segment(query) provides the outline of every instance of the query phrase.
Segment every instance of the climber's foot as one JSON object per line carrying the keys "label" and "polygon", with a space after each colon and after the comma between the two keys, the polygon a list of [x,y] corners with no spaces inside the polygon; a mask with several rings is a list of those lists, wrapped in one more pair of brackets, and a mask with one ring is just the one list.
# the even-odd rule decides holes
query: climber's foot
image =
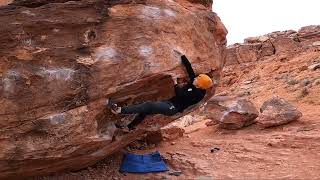
{"label": "climber's foot", "polygon": [[109,98],[108,98],[106,102],[106,106],[110,109],[113,114],[120,114],[121,112],[121,107],[120,107]]}

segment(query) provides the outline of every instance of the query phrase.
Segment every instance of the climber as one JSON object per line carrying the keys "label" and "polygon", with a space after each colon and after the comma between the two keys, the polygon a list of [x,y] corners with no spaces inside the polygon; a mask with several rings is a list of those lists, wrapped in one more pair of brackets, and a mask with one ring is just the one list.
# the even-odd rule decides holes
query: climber
{"label": "climber", "polygon": [[[111,112],[115,114],[137,114],[132,122],[127,126],[129,130],[133,130],[145,117],[146,115],[157,114],[161,114],[171,116],[179,112],[183,112],[184,109],[201,101],[204,97],[206,93],[206,89],[208,89],[213,86],[213,82],[210,77],[204,74],[201,74],[196,77],[196,76],[192,68],[191,64],[185,55],[181,55],[181,60],[187,71],[189,76],[190,81],[185,85],[181,87],[178,84],[175,79],[174,86],[176,95],[170,99],[165,101],[147,102],[140,104],[123,107],[120,107],[110,99],[107,100],[107,107],[110,108]],[[124,127],[117,126],[117,128],[122,128]]]}

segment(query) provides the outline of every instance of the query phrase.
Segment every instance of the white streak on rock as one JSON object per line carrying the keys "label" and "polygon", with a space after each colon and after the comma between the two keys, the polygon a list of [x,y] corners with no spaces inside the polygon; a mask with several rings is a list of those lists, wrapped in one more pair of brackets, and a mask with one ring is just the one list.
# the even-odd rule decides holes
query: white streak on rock
{"label": "white streak on rock", "polygon": [[141,56],[146,56],[144,57],[150,56],[153,52],[153,48],[149,46],[142,46],[139,48],[139,52]]}
{"label": "white streak on rock", "polygon": [[176,13],[170,9],[161,9],[157,7],[151,6],[144,6],[141,11],[140,19],[141,18],[145,18],[160,19],[168,17],[175,17],[176,15]]}
{"label": "white streak on rock", "polygon": [[220,117],[220,122],[224,122],[225,119],[228,114],[232,112],[243,113],[245,113],[245,109],[244,111],[243,106],[240,105],[238,101],[237,101],[233,103],[230,108],[223,112],[223,114],[221,118]]}
{"label": "white streak on rock", "polygon": [[65,113],[58,113],[60,114],[56,114],[48,116],[48,121],[49,119],[50,124],[55,125],[60,124],[65,122]]}
{"label": "white streak on rock", "polygon": [[108,47],[102,47],[97,49],[94,55],[94,58],[99,61],[111,60],[115,58],[118,54],[116,50],[114,48]]}
{"label": "white streak on rock", "polygon": [[60,32],[60,29],[55,28],[54,30],[53,28],[53,32],[57,33]]}
{"label": "white streak on rock", "polygon": [[11,70],[9,70],[4,76],[2,80],[3,88],[2,86],[4,94],[5,97],[13,93],[14,93],[15,88],[14,88],[16,83],[15,82],[19,77],[20,79],[20,74],[18,72]]}
{"label": "white streak on rock", "polygon": [[173,17],[177,16],[176,15],[176,13],[169,9],[164,9],[163,12],[164,12],[166,16]]}
{"label": "white streak on rock", "polygon": [[32,46],[33,42],[31,38],[26,39],[22,40],[22,44],[26,46]]}
{"label": "white streak on rock", "polygon": [[220,120],[218,121],[223,122],[225,121],[225,117],[231,112],[229,111],[224,111],[224,112]]}
{"label": "white streak on rock", "polygon": [[66,80],[64,81],[70,80],[75,72],[75,70],[68,68],[51,68],[45,69],[47,68],[42,68],[41,71],[38,72],[38,75],[48,78],[49,81],[56,80]]}
{"label": "white streak on rock", "polygon": [[36,16],[36,14],[31,12],[30,10],[25,10],[20,13],[30,16]]}
{"label": "white streak on rock", "polygon": [[142,15],[152,18],[160,18],[161,14],[161,10],[157,7],[149,6],[144,6],[142,9]]}

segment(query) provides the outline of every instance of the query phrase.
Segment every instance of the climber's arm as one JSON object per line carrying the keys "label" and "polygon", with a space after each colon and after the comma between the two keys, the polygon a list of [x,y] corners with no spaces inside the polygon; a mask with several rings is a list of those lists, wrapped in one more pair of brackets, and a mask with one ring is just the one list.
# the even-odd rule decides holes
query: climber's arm
{"label": "climber's arm", "polygon": [[190,80],[190,82],[193,82],[196,76],[190,62],[189,61],[185,55],[182,55],[181,58],[181,60],[184,65],[185,66],[189,76]]}

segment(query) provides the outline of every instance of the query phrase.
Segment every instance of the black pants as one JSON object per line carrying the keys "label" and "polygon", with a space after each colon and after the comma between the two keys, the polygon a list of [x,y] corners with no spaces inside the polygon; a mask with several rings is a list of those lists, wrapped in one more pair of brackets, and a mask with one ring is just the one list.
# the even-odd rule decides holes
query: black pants
{"label": "black pants", "polygon": [[177,113],[178,112],[176,108],[168,101],[158,101],[156,102],[146,102],[141,104],[124,107],[122,107],[121,112],[121,114],[137,114],[137,115],[133,121],[128,125],[128,128],[131,129],[138,125],[138,124],[142,122],[146,115],[159,114],[168,115],[166,116],[171,116]]}

